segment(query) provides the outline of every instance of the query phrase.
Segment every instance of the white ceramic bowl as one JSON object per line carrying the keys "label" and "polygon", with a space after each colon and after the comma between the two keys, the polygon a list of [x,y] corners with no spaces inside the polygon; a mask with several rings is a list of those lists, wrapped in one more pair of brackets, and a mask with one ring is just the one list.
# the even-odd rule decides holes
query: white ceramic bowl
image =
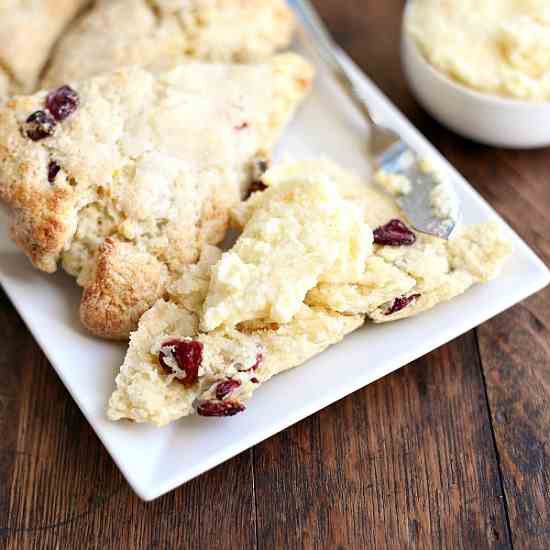
{"label": "white ceramic bowl", "polygon": [[518,149],[526,149],[550,146],[550,102],[539,103],[503,98],[495,95],[485,94],[472,90],[453,81],[430,64],[420,52],[414,40],[406,31],[404,22],[402,34],[402,61],[404,70],[413,92],[417,99],[428,112],[443,124],[459,134],[478,142],[494,146]]}

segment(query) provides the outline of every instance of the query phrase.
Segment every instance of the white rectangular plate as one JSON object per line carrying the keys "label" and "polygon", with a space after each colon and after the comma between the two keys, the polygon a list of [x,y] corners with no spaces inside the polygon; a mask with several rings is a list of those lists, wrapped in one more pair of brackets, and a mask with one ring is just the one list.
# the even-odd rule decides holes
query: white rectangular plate
{"label": "white rectangular plate", "polygon": [[[60,377],[136,493],[145,500],[154,499],[354,391],[388,374],[474,327],[544,287],[550,282],[550,272],[521,239],[502,222],[515,248],[514,256],[506,265],[502,276],[490,284],[476,287],[457,299],[415,318],[380,326],[368,326],[347,337],[345,341],[299,368],[278,376],[256,392],[245,414],[229,419],[188,418],[162,429],[108,421],[105,415],[106,404],[113,389],[115,376],[124,356],[125,346],[93,339],[78,325],[79,290],[72,279],[62,274],[49,276],[33,269],[28,261],[9,241],[4,214],[0,214],[0,282]],[[290,127],[280,147],[280,156],[289,152],[293,158],[327,156],[353,171],[367,175],[369,168],[365,153],[367,128],[349,102],[327,75],[320,73],[313,94]],[[470,223],[497,217],[496,213],[454,170],[357,68],[353,66],[373,107],[387,116],[387,120],[422,154],[431,155],[452,173],[463,205],[465,222]]]}

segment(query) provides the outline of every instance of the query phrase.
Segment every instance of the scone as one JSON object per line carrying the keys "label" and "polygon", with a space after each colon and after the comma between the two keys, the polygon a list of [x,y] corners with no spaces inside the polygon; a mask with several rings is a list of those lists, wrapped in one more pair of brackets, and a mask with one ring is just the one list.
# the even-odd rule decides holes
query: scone
{"label": "scone", "polygon": [[0,5],[0,100],[13,93],[28,93],[34,91],[41,73],[49,57],[54,44],[65,27],[83,7],[90,3],[90,0],[35,0],[31,2],[24,2],[16,0],[3,0]]}
{"label": "scone", "polygon": [[[307,294],[305,302],[312,307],[324,307],[340,313],[364,314],[377,323],[391,321],[417,314],[461,294],[474,284],[489,281],[498,275],[505,260],[511,254],[511,245],[501,234],[499,224],[494,222],[464,227],[449,241],[417,233],[407,226],[405,217],[391,197],[386,195],[328,161],[321,159],[277,166],[265,173],[262,179],[264,194],[300,173],[316,177],[329,176],[336,182],[341,197],[355,204],[363,211],[364,221],[373,229],[374,241],[373,253],[366,258],[360,275],[338,280],[323,280]],[[255,193],[250,199],[236,208],[232,215],[236,227],[243,227],[255,202],[261,200],[260,193]]]}
{"label": "scone", "polygon": [[116,382],[117,388],[109,402],[108,416],[112,420],[128,419],[138,422],[148,422],[160,426],[197,412],[202,416],[231,416],[245,410],[245,403],[260,385],[276,374],[302,364],[362,325],[364,317],[342,315],[320,308],[311,308],[304,305],[290,323],[282,325],[261,325],[225,328],[206,334],[197,332],[197,317],[173,303],[161,301],[142,317],[138,330],[132,336],[129,350]]}
{"label": "scone", "polygon": [[132,334],[128,352],[116,382],[116,389],[109,402],[108,415],[111,420],[129,419],[138,422],[147,422],[161,426],[185,416],[197,413],[209,417],[232,416],[245,410],[245,403],[259,386],[276,374],[302,364],[362,325],[365,317],[358,315],[343,315],[320,308],[312,308],[303,304],[289,323],[281,324],[253,321],[234,326],[225,325],[209,333],[199,332],[199,319],[203,302],[209,286],[210,266],[217,261],[217,255],[207,248],[205,256],[198,265],[189,266],[179,281],[168,289],[168,300],[160,300],[141,318],[138,330]]}
{"label": "scone", "polygon": [[[498,275],[505,260],[511,253],[510,245],[500,233],[500,226],[495,221],[462,228],[449,242],[417,233],[414,244],[375,245],[374,255],[367,260],[364,276],[359,283],[333,285],[321,284],[309,293],[306,302],[311,305],[323,305],[339,312],[367,314],[374,322],[381,323],[413,316],[463,293],[474,284],[489,281]],[[389,225],[382,226],[382,230],[395,228],[400,220],[395,217]],[[379,242],[377,236],[380,232],[375,229],[375,243]],[[407,234],[415,235],[407,228]]]}
{"label": "scone", "polygon": [[288,46],[294,29],[294,20],[291,11],[284,0],[98,0],[92,9],[81,17],[64,35],[55,51],[43,85],[49,88],[71,81],[83,79],[124,66],[133,64],[150,67],[169,67],[190,58],[221,62],[255,62],[265,59],[275,51]]}
{"label": "scone", "polygon": [[142,317],[138,331],[132,335],[129,351],[116,381],[116,389],[109,403],[108,416],[115,421],[124,418],[161,425],[190,414],[219,417],[239,414],[258,385],[281,371],[301,364],[361,325],[366,315],[376,322],[389,321],[413,315],[464,292],[470,285],[495,277],[510,249],[493,224],[467,227],[451,242],[415,234],[406,225],[392,200],[326,160],[280,164],[266,172],[248,200],[233,210],[233,222],[243,232],[232,249],[224,253],[209,248],[199,264],[188,267],[182,277],[168,288],[168,295]]}
{"label": "scone", "polygon": [[138,331],[131,336],[130,348],[116,381],[117,388],[110,401],[108,415],[113,420],[124,418],[161,425],[196,412],[203,416],[231,416],[244,410],[246,401],[260,384],[280,372],[299,365],[341,339],[364,322],[364,315],[341,314],[322,307],[311,307],[304,304],[306,293],[322,280],[354,280],[361,275],[363,266],[372,249],[372,233],[363,221],[360,209],[340,196],[333,178],[326,174],[295,172],[263,193],[254,193],[242,215],[244,229],[233,248],[222,254],[206,248],[199,264],[188,267],[180,279],[167,288],[167,300],[161,300],[141,318]]}
{"label": "scone", "polygon": [[0,108],[0,196],[13,210],[12,236],[36,267],[48,272],[55,271],[59,262],[85,288],[80,312],[83,323],[95,334],[109,338],[124,338],[136,327],[139,318],[162,294],[168,282],[178,277],[185,265],[196,261],[205,243],[217,243],[224,238],[229,208],[234,205],[265,163],[276,140],[311,85],[312,69],[302,58],[293,54],[283,54],[258,65],[236,65],[189,63],[158,75],[134,66],[29,97],[16,97]]}

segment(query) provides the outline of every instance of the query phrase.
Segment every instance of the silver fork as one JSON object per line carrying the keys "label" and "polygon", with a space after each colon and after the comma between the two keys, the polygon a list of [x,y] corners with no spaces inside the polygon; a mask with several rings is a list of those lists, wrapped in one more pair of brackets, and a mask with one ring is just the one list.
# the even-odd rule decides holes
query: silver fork
{"label": "silver fork", "polygon": [[451,186],[447,186],[447,191],[455,206],[453,216],[441,218],[437,215],[432,202],[432,192],[442,181],[433,172],[422,169],[418,156],[393,129],[389,128],[376,112],[371,110],[354,77],[343,63],[336,52],[338,48],[318,14],[309,0],[288,0],[302,21],[304,29],[304,34],[308,44],[327,67],[357,108],[365,117],[371,128],[369,148],[377,169],[381,169],[387,173],[405,176],[412,184],[410,193],[399,196],[396,200],[412,225],[418,231],[446,239],[450,237],[459,220],[458,199]]}

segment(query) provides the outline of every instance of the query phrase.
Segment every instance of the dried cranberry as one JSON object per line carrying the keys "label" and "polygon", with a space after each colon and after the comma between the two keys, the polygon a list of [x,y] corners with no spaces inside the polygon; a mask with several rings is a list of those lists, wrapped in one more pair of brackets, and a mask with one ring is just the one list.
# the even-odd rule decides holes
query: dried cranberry
{"label": "dried cranberry", "polygon": [[250,379],[251,382],[255,384],[259,384],[259,382],[258,378],[254,377]]}
{"label": "dried cranberry", "polygon": [[267,189],[267,185],[265,185],[262,181],[258,180],[259,181],[253,181],[250,185],[247,191],[245,198],[245,200],[249,198],[252,194],[257,192],[261,192]]}
{"label": "dried cranberry", "polygon": [[76,91],[69,86],[65,85],[49,93],[46,99],[46,107],[54,118],[59,122],[65,119],[75,111],[76,111],[79,105],[79,97]]}
{"label": "dried cranberry", "polygon": [[373,231],[375,244],[394,246],[409,246],[414,244],[416,240],[416,235],[401,221],[397,219],[393,219],[385,225],[381,226]]}
{"label": "dried cranberry", "polygon": [[216,387],[216,398],[221,401],[228,395],[234,391],[237,388],[241,386],[241,382],[237,380],[229,379],[225,381],[220,383]]}
{"label": "dried cranberry", "polygon": [[24,128],[26,134],[32,141],[38,141],[53,135],[55,131],[56,122],[52,116],[45,111],[39,110],[31,114],[26,120]]}
{"label": "dried cranberry", "polygon": [[409,305],[414,301],[418,299],[422,295],[418,294],[414,294],[407,297],[405,296],[399,297],[395,299],[391,307],[386,311],[385,315],[390,315],[399,311],[400,311]]}
{"label": "dried cranberry", "polygon": [[171,352],[166,352],[161,349],[159,356],[160,365],[170,374],[174,373],[173,369],[166,363],[167,355],[170,354],[171,358],[175,360],[179,368],[184,371],[186,375],[184,379],[177,379],[187,386],[191,386],[198,380],[198,371],[202,361],[203,344],[195,340],[171,340],[163,344],[162,348],[173,348]]}
{"label": "dried cranberry", "polygon": [[54,183],[55,180],[60,170],[60,166],[54,161],[50,161],[48,168],[48,179],[49,183]]}
{"label": "dried cranberry", "polygon": [[197,413],[202,416],[209,417],[226,417],[233,416],[245,410],[246,408],[243,404],[237,401],[223,401],[205,400],[199,402],[197,406]]}

